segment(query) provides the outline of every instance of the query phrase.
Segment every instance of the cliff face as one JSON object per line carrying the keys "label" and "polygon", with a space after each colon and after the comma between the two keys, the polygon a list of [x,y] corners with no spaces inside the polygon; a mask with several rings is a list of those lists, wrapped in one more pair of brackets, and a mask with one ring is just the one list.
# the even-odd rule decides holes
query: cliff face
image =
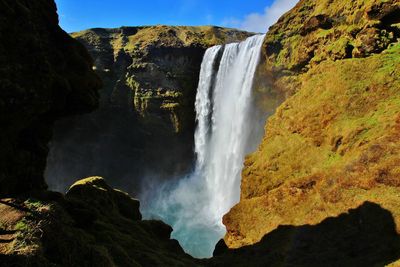
{"label": "cliff face", "polygon": [[85,45],[94,59],[96,70],[105,82],[105,87],[102,91],[100,109],[88,116],[64,120],[57,125],[48,164],[47,175],[53,188],[63,191],[77,177],[99,174],[107,176],[114,185],[125,189],[132,193],[139,193],[138,183],[144,176],[149,178],[153,176],[165,178],[181,174],[189,170],[193,161],[193,139],[195,123],[194,103],[202,58],[206,48],[214,45],[242,40],[249,36],[249,33],[216,27],[184,27],[155,26],[151,27],[124,27],[116,29],[91,29],[71,35]]}
{"label": "cliff face", "polygon": [[99,79],[91,69],[92,63],[89,55],[83,46],[73,39],[58,26],[58,19],[53,1],[40,0],[36,1],[20,0],[1,0],[0,5],[0,73],[0,118],[1,122],[0,141],[0,196],[14,194],[39,189],[46,188],[43,176],[48,151],[47,144],[51,135],[53,123],[55,119],[64,115],[81,113],[94,109],[98,103],[98,96],[97,91],[101,83]]}
{"label": "cliff face", "polygon": [[[222,219],[228,230],[224,240],[229,247],[234,248],[257,243],[264,237],[268,240],[273,237],[279,225],[299,226],[304,225],[316,226],[329,217],[334,217],[360,206],[366,201],[373,202],[390,212],[394,219],[396,230],[393,237],[400,232],[400,209],[398,203],[400,192],[399,152],[400,106],[400,25],[400,5],[398,1],[319,1],[301,0],[296,7],[282,17],[270,30],[266,37],[264,48],[266,60],[264,70],[269,79],[269,90],[285,95],[286,99],[266,124],[264,138],[257,151],[246,158],[241,188],[241,201]],[[302,230],[284,237],[278,242],[293,255],[300,251],[308,237]],[[366,227],[362,220],[350,223],[345,227]],[[310,254],[318,250],[309,243]],[[339,227],[335,230],[338,236],[343,229]],[[325,254],[328,258],[330,249],[326,247]],[[347,258],[358,257],[359,252]],[[291,257],[283,252],[282,257]]]}

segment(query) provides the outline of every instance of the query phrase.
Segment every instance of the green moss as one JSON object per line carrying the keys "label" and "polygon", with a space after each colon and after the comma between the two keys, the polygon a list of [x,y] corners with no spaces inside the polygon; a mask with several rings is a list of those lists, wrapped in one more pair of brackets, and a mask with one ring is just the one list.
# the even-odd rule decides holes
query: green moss
{"label": "green moss", "polygon": [[16,223],[16,225],[14,227],[15,230],[22,231],[28,231],[29,229],[29,225],[26,219],[23,219]]}
{"label": "green moss", "polygon": [[329,152],[328,151],[328,155],[325,161],[322,162],[322,168],[328,168],[335,165],[339,164],[340,162],[343,158],[339,153]]}
{"label": "green moss", "polygon": [[348,46],[350,42],[350,40],[346,37],[342,37],[331,44],[326,48],[329,54],[329,52],[336,54],[339,54],[341,57],[342,58],[344,57],[346,52],[345,51]]}
{"label": "green moss", "polygon": [[100,184],[104,184],[104,179],[102,177],[96,176],[92,176],[94,177],[90,177],[79,180],[74,183],[70,188],[72,188],[76,186],[85,185],[96,185],[100,183]]}
{"label": "green moss", "polygon": [[[382,28],[380,21],[370,20],[366,14],[371,7],[380,8],[381,0],[333,1],[324,0],[320,1],[303,0],[294,8],[290,11],[275,24],[267,34],[265,41],[265,47],[270,47],[275,49],[266,53],[274,55],[267,58],[267,70],[274,72],[279,72],[283,69],[293,72],[301,73],[307,71],[310,67],[326,60],[340,60],[354,56],[363,57],[385,50],[390,44],[396,42],[396,31],[392,28]],[[319,15],[323,15],[332,22],[328,29],[321,25],[312,26],[309,30],[305,29],[308,20]],[[277,77],[284,73],[276,73]],[[386,2],[393,4],[393,0]]]}
{"label": "green moss", "polygon": [[139,88],[139,84],[135,79],[135,77],[131,76],[130,76],[126,78],[126,84],[130,89],[134,91],[138,89],[136,88]]}
{"label": "green moss", "polygon": [[319,38],[326,38],[326,37],[334,32],[334,29],[318,29],[316,33],[316,37]]}
{"label": "green moss", "polygon": [[[384,136],[388,128],[393,126],[394,118],[399,111],[399,93],[400,60],[397,43],[380,55],[376,55],[367,59],[351,59],[335,62],[326,62],[309,74],[301,77],[302,87],[288,102],[289,109],[282,108],[271,120],[270,124],[285,122],[285,125],[271,127],[267,127],[267,133],[289,129],[278,136],[271,137],[263,147],[265,154],[258,152],[253,167],[262,169],[267,164],[272,166],[277,159],[272,155],[280,155],[278,164],[279,168],[279,179],[276,180],[270,177],[264,181],[266,187],[271,188],[268,184],[279,184],[290,177],[300,177],[312,169],[316,171],[331,166],[340,166],[342,155],[331,154],[333,139],[342,136],[342,143],[338,143],[340,153],[346,153],[346,151],[366,142],[370,142]],[[302,128],[300,135],[292,135],[290,131],[299,132]],[[320,148],[312,147],[314,143],[320,144]],[[326,127],[320,124],[325,121]],[[301,158],[301,163],[297,161]],[[295,125],[299,125],[297,129]]]}
{"label": "green moss", "polygon": [[161,108],[166,109],[177,109],[175,108],[179,107],[179,103],[165,103],[161,105]]}
{"label": "green moss", "polygon": [[44,205],[41,201],[34,199],[27,199],[29,200],[25,201],[25,204],[28,208],[33,209],[37,209],[43,207]]}

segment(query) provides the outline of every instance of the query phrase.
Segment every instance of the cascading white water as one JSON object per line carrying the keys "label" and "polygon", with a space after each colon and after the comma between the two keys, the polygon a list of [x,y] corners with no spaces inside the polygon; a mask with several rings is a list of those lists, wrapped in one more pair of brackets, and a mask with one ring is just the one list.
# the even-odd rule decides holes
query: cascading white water
{"label": "cascading white water", "polygon": [[196,169],[203,169],[206,158],[207,153],[206,152],[209,146],[209,136],[211,125],[210,121],[210,117],[212,109],[212,104],[211,93],[214,82],[214,72],[215,72],[217,56],[222,49],[222,46],[218,45],[220,46],[215,46],[208,49],[205,54],[202,62],[199,80],[199,83],[196,96],[195,109],[196,107],[196,115],[197,127],[195,133],[195,152],[197,156]]}
{"label": "cascading white water", "polygon": [[245,155],[249,152],[248,142],[253,127],[250,110],[252,102],[252,88],[254,76],[259,60],[264,35],[259,35],[248,38],[244,42],[212,47],[206,51],[202,64],[196,100],[197,128],[195,134],[195,151],[197,159],[194,173],[174,184],[166,184],[151,194],[143,196],[149,204],[143,209],[145,217],[158,217],[170,224],[174,230],[172,237],[177,239],[186,251],[196,257],[211,257],[215,245],[225,232],[221,217],[234,205],[239,201],[240,193],[240,175]]}
{"label": "cascading white water", "polygon": [[[263,36],[254,36],[241,43],[226,45],[220,64],[212,101],[213,105],[212,114],[212,126],[209,140],[205,146],[197,148],[198,141],[195,138],[196,150],[205,149],[198,155],[205,154],[205,160],[203,170],[199,170],[205,178],[207,189],[209,196],[210,212],[216,223],[221,223],[222,215],[229,211],[230,208],[239,201],[240,191],[240,175],[246,151],[247,140],[252,128],[249,111],[251,103],[251,92],[254,76],[259,59],[260,50],[263,40]],[[198,127],[198,131],[203,130]]]}

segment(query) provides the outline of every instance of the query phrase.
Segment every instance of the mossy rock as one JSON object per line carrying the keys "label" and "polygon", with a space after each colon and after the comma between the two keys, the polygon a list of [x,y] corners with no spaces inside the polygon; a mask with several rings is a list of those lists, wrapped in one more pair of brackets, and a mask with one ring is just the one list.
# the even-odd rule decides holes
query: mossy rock
{"label": "mossy rock", "polygon": [[134,220],[141,220],[142,217],[139,208],[141,203],[136,199],[132,198],[126,193],[122,191],[111,188],[102,177],[90,177],[78,181],[72,185],[66,194],[66,200],[79,200],[98,210],[102,210],[102,213],[109,214],[118,213],[127,218]]}
{"label": "mossy rock", "polygon": [[265,70],[272,73],[269,75],[278,79],[282,76],[306,72],[310,67],[326,60],[340,60],[355,57],[366,57],[385,50],[391,43],[395,43],[400,36],[400,29],[397,25],[399,18],[400,3],[395,0],[385,0],[329,1],[302,0],[291,10],[279,19],[277,23],[270,28],[264,43],[264,52],[266,56]]}

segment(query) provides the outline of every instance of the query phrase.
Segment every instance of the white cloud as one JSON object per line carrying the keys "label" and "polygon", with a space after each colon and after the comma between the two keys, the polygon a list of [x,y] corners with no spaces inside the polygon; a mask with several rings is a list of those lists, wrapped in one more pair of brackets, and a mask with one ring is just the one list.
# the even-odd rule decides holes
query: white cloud
{"label": "white cloud", "polygon": [[242,19],[232,18],[227,18],[221,23],[225,26],[237,28],[253,32],[266,32],[270,26],[277,22],[281,15],[282,15],[293,7],[297,4],[298,0],[275,0],[272,5],[268,6],[264,9],[264,13],[253,13],[246,16]]}

